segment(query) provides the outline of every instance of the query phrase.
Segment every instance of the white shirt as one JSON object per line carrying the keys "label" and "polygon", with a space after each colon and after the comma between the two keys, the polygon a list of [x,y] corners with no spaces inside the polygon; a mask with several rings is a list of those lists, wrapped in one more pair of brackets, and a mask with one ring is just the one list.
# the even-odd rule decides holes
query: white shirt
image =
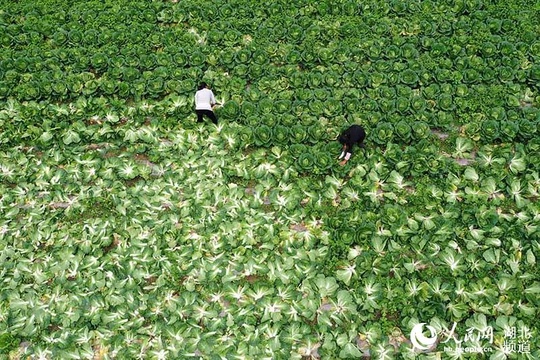
{"label": "white shirt", "polygon": [[213,92],[209,89],[205,88],[204,89],[198,90],[195,95],[195,104],[196,110],[212,110],[212,104],[213,106],[216,102]]}

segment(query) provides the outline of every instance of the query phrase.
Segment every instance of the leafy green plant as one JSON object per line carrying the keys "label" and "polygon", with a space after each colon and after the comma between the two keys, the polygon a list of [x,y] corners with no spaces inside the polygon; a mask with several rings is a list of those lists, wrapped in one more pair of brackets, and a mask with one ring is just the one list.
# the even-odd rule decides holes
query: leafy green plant
{"label": "leafy green plant", "polygon": [[482,123],[482,136],[485,141],[490,142],[494,141],[500,138],[500,132],[499,134],[500,128],[499,123],[495,120],[487,120]]}
{"label": "leafy green plant", "polygon": [[255,141],[255,145],[260,146],[267,146],[271,145],[272,137],[272,133],[273,135],[272,129],[267,125],[262,125],[258,126],[253,129],[253,133]]}
{"label": "leafy green plant", "polygon": [[12,334],[8,333],[4,333],[0,335],[0,354],[7,354],[11,351],[17,348],[19,342]]}
{"label": "leafy green plant", "polygon": [[412,131],[411,126],[405,121],[403,120],[394,125],[394,129],[396,134],[402,141],[407,142],[410,140]]}
{"label": "leafy green plant", "polygon": [[311,171],[315,163],[315,159],[313,155],[312,154],[308,152],[304,152],[298,156],[298,158],[296,162],[297,167],[300,172],[306,172]]}
{"label": "leafy green plant", "polygon": [[383,122],[385,123],[379,123],[377,126],[374,130],[374,141],[379,144],[384,144],[390,141],[393,139],[394,133],[394,127],[389,123]]}
{"label": "leafy green plant", "polygon": [[307,132],[306,128],[300,125],[295,125],[291,127],[290,132],[291,140],[296,143],[300,143],[304,142],[307,136]]}

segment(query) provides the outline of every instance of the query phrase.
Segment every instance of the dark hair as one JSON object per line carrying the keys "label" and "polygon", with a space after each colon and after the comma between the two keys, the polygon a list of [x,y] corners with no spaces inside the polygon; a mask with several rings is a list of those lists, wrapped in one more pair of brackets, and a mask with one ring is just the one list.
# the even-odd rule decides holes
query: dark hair
{"label": "dark hair", "polygon": [[201,82],[199,86],[198,90],[201,90],[207,87],[207,83],[205,82]]}
{"label": "dark hair", "polygon": [[349,137],[347,133],[343,134],[341,134],[338,139],[338,140],[341,144],[345,144],[347,143],[349,139],[348,139]]}

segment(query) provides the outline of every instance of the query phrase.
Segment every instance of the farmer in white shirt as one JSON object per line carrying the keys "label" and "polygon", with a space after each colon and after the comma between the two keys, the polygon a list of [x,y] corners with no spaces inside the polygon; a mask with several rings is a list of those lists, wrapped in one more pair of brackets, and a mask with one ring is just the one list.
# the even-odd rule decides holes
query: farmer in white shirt
{"label": "farmer in white shirt", "polygon": [[195,95],[195,101],[196,111],[198,122],[203,122],[203,116],[206,116],[211,119],[213,123],[217,125],[217,119],[213,111],[213,107],[216,103],[215,97],[212,91],[210,90],[205,82],[202,82],[200,85],[198,90]]}

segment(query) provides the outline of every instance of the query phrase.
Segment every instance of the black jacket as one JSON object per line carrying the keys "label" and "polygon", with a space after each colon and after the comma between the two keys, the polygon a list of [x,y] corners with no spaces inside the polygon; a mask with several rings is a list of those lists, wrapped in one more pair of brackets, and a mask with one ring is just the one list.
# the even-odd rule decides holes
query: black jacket
{"label": "black jacket", "polygon": [[346,145],[346,151],[352,154],[352,149],[354,144],[358,144],[359,146],[363,146],[363,142],[365,138],[366,134],[364,128],[359,125],[352,125],[340,135],[339,140],[340,143]]}

